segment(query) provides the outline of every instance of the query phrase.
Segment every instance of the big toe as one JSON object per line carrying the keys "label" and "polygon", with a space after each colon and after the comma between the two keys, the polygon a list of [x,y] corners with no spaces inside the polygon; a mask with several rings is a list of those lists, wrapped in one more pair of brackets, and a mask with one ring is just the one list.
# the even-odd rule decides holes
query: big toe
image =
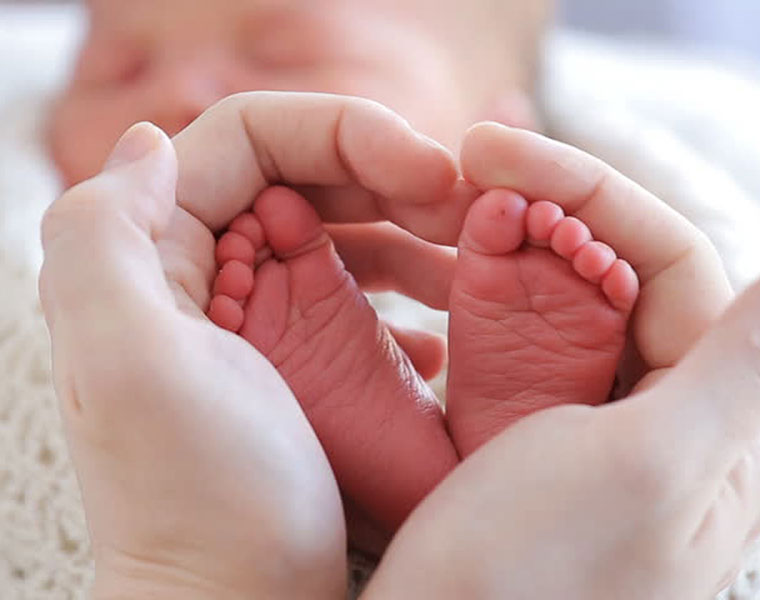
{"label": "big toe", "polygon": [[268,245],[278,259],[285,260],[296,257],[324,244],[328,238],[319,215],[308,201],[301,195],[289,188],[277,186],[264,190],[254,203],[254,213],[258,218],[265,232]]}
{"label": "big toe", "polygon": [[465,221],[459,243],[460,249],[467,250],[486,255],[502,255],[517,250],[526,238],[526,216],[528,205],[527,201],[517,193],[506,190],[496,189],[485,193],[473,203]]}
{"label": "big toe", "polygon": [[[273,278],[283,278],[286,272],[290,288],[291,300],[303,310],[307,310],[314,305],[334,296],[351,279],[338,256],[330,237],[325,231],[319,215],[305,198],[291,189],[283,187],[273,187],[263,191],[254,204],[254,212],[262,227],[269,249],[280,266],[287,266],[286,270],[270,268],[256,271],[258,282],[263,278],[263,287],[270,289],[280,288],[285,282],[274,283]],[[252,297],[255,301],[246,308],[248,313],[261,312],[261,297],[254,292]],[[267,303],[271,306],[273,302],[271,297]]]}

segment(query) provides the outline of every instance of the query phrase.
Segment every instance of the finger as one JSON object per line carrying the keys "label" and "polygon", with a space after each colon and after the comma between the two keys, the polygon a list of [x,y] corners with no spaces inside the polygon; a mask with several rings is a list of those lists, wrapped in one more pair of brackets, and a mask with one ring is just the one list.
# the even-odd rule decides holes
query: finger
{"label": "finger", "polygon": [[707,473],[713,476],[718,472],[728,472],[733,465],[751,450],[753,444],[760,440],[760,318],[760,284],[756,284],[743,293],[721,319],[670,374],[644,395],[648,404],[657,402],[658,407],[647,407],[653,417],[655,409],[659,413],[652,423],[655,435],[662,434],[669,426],[673,427],[671,434],[676,433],[681,455],[693,457],[688,464],[697,473]]}
{"label": "finger", "polygon": [[446,362],[447,352],[445,339],[437,335],[418,330],[403,328],[386,323],[386,325],[397,342],[407,355],[418,373],[427,381],[434,379],[442,370]]}
{"label": "finger", "polygon": [[760,283],[756,283],[737,299],[714,326],[696,344],[678,364],[631,398],[599,409],[598,429],[589,436],[602,441],[606,457],[615,464],[618,484],[625,483],[625,497],[648,508],[649,516],[659,522],[658,533],[668,546],[700,566],[699,573],[708,585],[716,582],[736,564],[749,539],[756,533],[760,517],[760,324]]}
{"label": "finger", "polygon": [[[451,190],[436,203],[414,204],[405,204],[403,218],[395,221],[402,226],[413,225],[410,229],[418,237],[439,244],[456,246],[466,214],[474,201],[481,193],[474,187],[465,181],[458,181]],[[323,220],[328,223],[361,223],[386,220],[397,212],[395,201],[385,199],[357,185],[339,187],[299,186],[298,190],[314,205]]]}
{"label": "finger", "polygon": [[373,221],[381,215],[413,231],[422,226],[419,206],[429,207],[423,212],[428,217],[432,206],[445,213],[449,196],[457,179],[457,170],[452,156],[445,148],[412,130],[399,116],[376,103],[356,98],[319,94],[254,92],[231,97],[213,107],[174,139],[179,161],[178,203],[214,231],[218,230],[249,206],[258,193],[272,184],[334,186],[360,186],[371,194],[355,199],[361,207],[351,206],[352,215]]}
{"label": "finger", "polygon": [[[628,260],[643,279],[647,279],[678,259],[694,244],[698,233],[686,220],[655,197],[599,160],[577,149],[532,132],[487,123],[474,126],[465,137],[462,150],[462,167],[466,178],[481,188],[505,187],[526,195],[531,200],[548,200],[561,206],[566,214],[577,216],[593,230],[595,238],[608,244],[613,243],[618,254]],[[647,244],[641,242],[645,233]]]}
{"label": "finger", "polygon": [[601,430],[611,432],[609,455],[623,457],[625,462],[637,464],[636,493],[663,511],[678,514],[673,539],[687,540],[691,547],[717,546],[738,551],[760,516],[760,401],[760,327],[757,316],[760,312],[760,284],[755,284],[740,297],[713,328],[695,346],[682,361],[657,383],[628,400],[611,405],[606,409],[609,419]]}
{"label": "finger", "polygon": [[428,243],[389,223],[357,225],[329,225],[327,229],[346,267],[352,274],[362,289],[369,292],[396,291],[435,309],[447,310],[450,288],[456,264],[456,253],[452,249]]}
{"label": "finger", "polygon": [[41,299],[50,324],[54,327],[60,317],[84,331],[90,326],[104,329],[107,325],[132,320],[137,327],[144,321],[145,311],[170,306],[173,302],[153,240],[161,235],[168,225],[174,208],[174,189],[176,178],[176,160],[170,140],[157,127],[145,123],[134,126],[122,137],[101,174],[69,190],[47,211],[42,224],[42,236],[45,259],[40,278]]}
{"label": "finger", "polygon": [[699,573],[715,581],[737,564],[750,539],[756,534],[760,517],[760,364],[760,284],[756,284],[741,296],[675,368],[644,392],[610,407],[611,413],[630,435],[621,435],[621,429],[606,424],[603,429],[616,432],[620,448],[615,454],[628,456],[627,462],[639,463],[636,494],[668,519],[667,530],[660,527],[671,546],[685,549],[692,561],[699,562],[706,571]]}
{"label": "finger", "polygon": [[638,273],[642,286],[634,322],[634,336],[645,360],[651,368],[672,366],[722,312],[730,301],[732,293],[717,254],[704,235],[658,199],[601,161],[579,150],[530,132],[508,128],[495,124],[480,124],[471,129],[464,140],[461,158],[465,178],[480,188],[506,187],[521,193],[531,200],[548,200],[561,206],[567,214],[576,216],[589,226],[595,238],[612,246],[620,257],[628,261]]}
{"label": "finger", "polygon": [[192,316],[201,317],[207,309],[210,301],[210,292],[213,281],[217,273],[217,268],[214,256],[216,241],[210,231],[191,215],[182,209],[175,209],[165,230],[156,242],[156,245],[167,282],[174,293],[179,308]]}

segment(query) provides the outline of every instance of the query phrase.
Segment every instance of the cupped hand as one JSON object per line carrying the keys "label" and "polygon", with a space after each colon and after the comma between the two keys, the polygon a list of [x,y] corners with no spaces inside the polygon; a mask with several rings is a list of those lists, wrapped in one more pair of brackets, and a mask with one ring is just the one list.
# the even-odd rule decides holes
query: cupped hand
{"label": "cupped hand", "polygon": [[462,598],[707,598],[729,582],[744,550],[760,529],[760,410],[759,349],[760,283],[748,291],[726,312],[733,296],[716,254],[704,236],[671,209],[617,172],[585,153],[531,133],[488,124],[471,129],[463,145],[462,163],[465,176],[481,188],[507,186],[534,200],[551,200],[585,221],[595,234],[636,267],[643,289],[631,328],[640,368],[631,382],[642,376],[630,397],[602,407],[561,407],[533,415],[500,434],[461,465],[414,513],[389,549],[365,597]]}
{"label": "cupped hand", "polygon": [[47,213],[43,225],[45,260],[40,280],[41,296],[52,338],[55,384],[82,489],[96,563],[95,597],[240,598],[250,597],[339,598],[345,587],[345,530],[338,489],[324,453],[297,402],[274,368],[244,341],[210,324],[162,259],[173,250],[162,236],[168,231],[181,231],[182,218],[175,205],[176,158],[169,138],[152,126],[139,124],[124,136],[102,174],[68,191]]}
{"label": "cupped hand", "polygon": [[535,414],[502,433],[461,464],[416,510],[391,544],[365,598],[478,598],[657,599],[668,600],[712,597],[732,580],[745,550],[760,532],[760,333],[760,283],[744,294],[678,365],[644,391],[622,401],[598,408],[562,407]]}
{"label": "cupped hand", "polygon": [[[505,188],[518,192],[531,202],[545,200],[561,206],[566,214],[577,217],[589,226],[595,239],[605,242],[634,267],[642,286],[630,328],[631,339],[622,370],[621,390],[643,389],[672,368],[719,317],[731,302],[734,295],[715,249],[705,235],[669,206],[604,162],[576,148],[528,131],[506,127],[495,123],[482,123],[471,128],[463,138],[460,160],[464,181],[451,189],[440,234],[425,239],[456,245],[456,233],[461,229],[462,215],[477,195],[493,188]],[[346,265],[368,289],[396,289],[433,307],[446,311],[456,257],[399,228],[387,223],[355,225],[343,232],[338,225],[335,245],[344,253]],[[409,230],[423,237],[428,231],[417,229],[413,218]],[[409,264],[410,253],[422,257],[418,267]]]}
{"label": "cupped hand", "polygon": [[[98,568],[96,596],[109,597],[126,589],[138,596],[144,590],[123,587],[143,583],[185,596],[198,592],[217,597],[283,590],[286,597],[330,597],[344,584],[345,532],[338,491],[321,447],[294,398],[271,365],[240,338],[215,328],[204,316],[214,272],[214,234],[273,182],[308,186],[315,203],[336,221],[363,221],[374,232],[373,220],[388,218],[439,242],[449,240],[470,197],[456,189],[456,168],[448,151],[415,133],[402,120],[374,102],[320,95],[256,93],[234,97],[213,108],[172,143],[151,125],[138,125],[124,136],[103,173],[67,192],[46,214],[43,231],[46,259],[39,284],[53,343],[55,381],[83,491]],[[408,270],[395,253],[392,261],[379,260],[364,276],[376,285],[396,287],[397,269]],[[420,259],[414,269],[441,259],[438,247],[415,248]],[[429,358],[431,345],[422,343],[421,362]],[[406,347],[420,346],[420,338],[410,337]],[[394,246],[405,252],[406,240]],[[407,289],[413,296],[424,288]]]}
{"label": "cupped hand", "polygon": [[345,538],[340,499],[328,462],[299,405],[273,367],[249,345],[209,324],[198,307],[188,305],[180,284],[165,274],[157,238],[176,222],[174,195],[176,161],[171,143],[159,130],[144,124],[125,134],[104,172],[67,192],[47,213],[43,226],[45,261],[40,280],[41,295],[52,338],[55,383],[83,493],[97,569],[95,598],[136,597],[241,598],[259,594],[268,597],[336,598],[342,593],[345,579]]}
{"label": "cupped hand", "polygon": [[[259,192],[278,183],[298,189],[317,208],[345,264],[365,291],[398,291],[431,307],[445,310],[456,257],[446,246],[456,245],[464,216],[477,194],[474,187],[458,179],[458,169],[450,152],[434,141],[416,132],[399,116],[376,102],[350,97],[308,93],[256,92],[232,96],[211,108],[173,140],[179,160],[177,192],[178,215],[162,242],[164,260],[195,306],[208,306],[210,285],[216,270],[210,249],[215,235],[241,212],[249,208]],[[443,367],[446,347],[437,336],[391,328],[394,335],[425,379],[434,377]]]}

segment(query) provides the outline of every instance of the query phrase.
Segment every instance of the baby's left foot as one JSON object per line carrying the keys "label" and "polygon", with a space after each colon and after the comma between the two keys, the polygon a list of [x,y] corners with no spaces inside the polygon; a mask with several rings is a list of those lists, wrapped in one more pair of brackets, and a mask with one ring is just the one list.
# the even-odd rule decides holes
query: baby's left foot
{"label": "baby's left foot", "polygon": [[511,192],[496,189],[481,196],[471,207],[460,238],[458,263],[450,300],[449,350],[450,362],[447,398],[448,427],[460,455],[465,456],[515,421],[538,410],[562,404],[601,404],[608,399],[624,343],[628,319],[638,294],[638,280],[630,264],[617,258],[612,248],[593,240],[589,229],[578,219],[564,216],[561,207],[545,201],[529,205],[525,199]]}
{"label": "baby's left foot", "polygon": [[216,256],[221,269],[214,284],[214,294],[208,313],[214,323],[243,337],[273,364],[296,396],[325,450],[344,495],[372,522],[389,533],[396,529],[416,505],[456,464],[458,458],[444,427],[443,416],[436,398],[414,369],[339,258],[314,208],[301,196],[288,188],[274,187],[262,192],[255,202],[253,211],[238,215],[217,245]]}

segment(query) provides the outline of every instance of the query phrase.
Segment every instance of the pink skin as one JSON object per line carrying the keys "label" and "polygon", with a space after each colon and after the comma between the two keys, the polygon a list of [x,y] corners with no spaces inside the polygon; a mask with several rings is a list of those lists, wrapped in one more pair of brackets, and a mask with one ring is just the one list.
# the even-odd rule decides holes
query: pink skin
{"label": "pink skin", "polygon": [[[536,43],[550,9],[548,0],[480,0],[468,3],[438,3],[433,7],[425,0],[408,0],[402,3],[368,0],[165,0],[87,0],[89,28],[67,88],[56,102],[49,125],[49,148],[67,185],[72,185],[98,172],[120,134],[135,121],[149,120],[173,136],[212,104],[232,93],[257,90],[310,91],[360,96],[376,100],[398,111],[419,130],[454,148],[469,125],[479,120],[496,120],[516,126],[535,127],[535,117],[529,91],[535,76],[528,68],[535,63]],[[470,31],[478,31],[482,43],[473,47]]]}
{"label": "pink skin", "polygon": [[360,291],[352,277],[345,270],[315,211],[305,199],[288,188],[269,188],[256,199],[253,212],[237,216],[217,245],[217,262],[221,266],[208,312],[209,318],[223,328],[239,333],[274,364],[298,399],[314,427],[332,465],[343,494],[385,530],[395,530],[417,503],[457,464],[458,456],[445,430],[442,412],[435,398]]}
{"label": "pink skin", "polygon": [[[219,267],[208,315],[217,325],[241,335],[272,361],[292,388],[319,435],[349,503],[388,530],[394,530],[420,500],[458,461],[453,446],[463,457],[522,416],[543,408],[568,403],[598,404],[607,400],[625,338],[626,324],[638,294],[638,281],[632,268],[604,244],[594,241],[588,228],[576,218],[565,217],[560,207],[546,201],[529,204],[517,194],[500,190],[488,192],[475,202],[463,228],[457,272],[452,288],[450,340],[451,361],[448,398],[448,426],[454,446],[446,434],[437,404],[343,267],[313,208],[300,196],[287,188],[271,188],[258,197],[253,212],[239,215],[218,242],[215,255]],[[393,433],[384,437],[376,434],[386,428]]]}
{"label": "pink skin", "polygon": [[638,294],[638,279],[630,264],[618,258],[610,247],[594,240],[587,226],[575,217],[565,217],[560,207],[547,201],[531,204],[513,192],[495,189],[482,195],[470,209],[460,238],[457,268],[451,294],[449,340],[450,363],[447,399],[448,429],[461,456],[467,456],[510,424],[538,410],[565,404],[599,405],[608,399],[625,341],[627,323]]}

